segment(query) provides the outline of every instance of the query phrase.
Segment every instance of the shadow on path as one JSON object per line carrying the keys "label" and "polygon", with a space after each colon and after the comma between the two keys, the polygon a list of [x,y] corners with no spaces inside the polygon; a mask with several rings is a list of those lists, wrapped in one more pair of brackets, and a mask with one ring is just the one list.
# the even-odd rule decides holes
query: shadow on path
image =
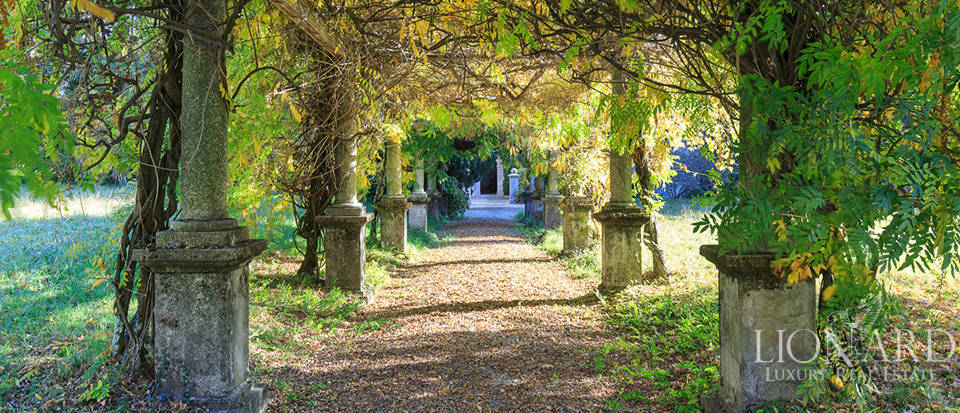
{"label": "shadow on path", "polygon": [[373,318],[402,318],[414,315],[419,315],[439,313],[457,313],[481,311],[515,307],[560,306],[590,305],[600,302],[595,294],[588,294],[576,298],[560,299],[538,299],[526,300],[522,299],[504,300],[487,300],[471,302],[460,302],[446,303],[428,306],[403,309],[389,309],[380,312],[368,313]]}

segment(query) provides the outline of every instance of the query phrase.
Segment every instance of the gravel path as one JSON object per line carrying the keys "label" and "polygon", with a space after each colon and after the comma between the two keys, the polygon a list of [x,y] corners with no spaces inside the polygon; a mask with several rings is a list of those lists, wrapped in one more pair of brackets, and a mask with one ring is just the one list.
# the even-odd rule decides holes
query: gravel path
{"label": "gravel path", "polygon": [[560,263],[551,261],[547,254],[524,242],[506,220],[464,219],[448,226],[454,237],[442,247],[429,251],[418,263],[393,270],[391,281],[380,290],[374,303],[365,307],[360,316],[366,320],[385,320],[388,327],[356,337],[349,334],[333,337],[327,345],[271,362],[278,376],[299,382],[296,387],[307,389],[300,400],[278,400],[271,411],[519,411],[599,411],[614,394],[615,383],[599,378],[596,370],[587,365],[594,359],[592,350],[611,338],[600,326],[593,293],[595,281],[571,279]]}

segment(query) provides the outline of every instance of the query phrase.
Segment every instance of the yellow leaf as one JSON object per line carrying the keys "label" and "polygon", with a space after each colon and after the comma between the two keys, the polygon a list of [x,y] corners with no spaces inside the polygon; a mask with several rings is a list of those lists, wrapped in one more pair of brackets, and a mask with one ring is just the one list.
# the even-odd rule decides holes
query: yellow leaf
{"label": "yellow leaf", "polygon": [[843,381],[838,377],[833,375],[830,379],[831,383],[833,383],[838,389],[842,389],[844,385]]}
{"label": "yellow leaf", "polygon": [[837,286],[835,285],[830,285],[824,289],[821,299],[824,302],[829,301],[834,295],[837,288]]}
{"label": "yellow leaf", "polygon": [[295,119],[298,123],[301,122],[302,118],[301,114],[299,112],[296,108],[294,104],[292,103],[293,102],[289,103],[289,106],[291,113]]}
{"label": "yellow leaf", "polygon": [[767,166],[771,173],[774,173],[781,167],[779,159],[775,157],[768,158],[767,165]]}
{"label": "yellow leaf", "polygon": [[75,4],[75,9],[82,9],[87,11],[91,13],[91,14],[104,20],[108,23],[111,23],[115,21],[115,15],[113,12],[94,3],[89,0],[77,0]]}

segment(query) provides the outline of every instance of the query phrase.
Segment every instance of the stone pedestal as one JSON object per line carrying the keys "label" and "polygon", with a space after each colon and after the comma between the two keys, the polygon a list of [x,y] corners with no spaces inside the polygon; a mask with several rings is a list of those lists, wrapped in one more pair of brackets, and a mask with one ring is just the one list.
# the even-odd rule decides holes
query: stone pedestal
{"label": "stone pedestal", "polygon": [[533,204],[532,191],[527,191],[521,192],[520,197],[521,200],[524,205],[524,217],[529,218],[527,219],[532,219],[533,213]]}
{"label": "stone pedestal", "polygon": [[545,191],[544,188],[545,183],[542,176],[538,176],[534,181],[534,190],[530,197],[532,200],[532,217],[534,221],[543,224],[544,222],[544,206],[543,199]]}
{"label": "stone pedestal", "polygon": [[555,169],[551,168],[547,178],[547,191],[543,199],[544,209],[543,216],[544,227],[548,229],[559,227],[562,223],[562,218],[559,203],[563,198],[562,194],[558,190],[558,174]]}
{"label": "stone pedestal", "polygon": [[514,168],[509,176],[509,187],[510,203],[518,204],[522,202],[520,198],[519,179],[520,175],[518,174],[516,169]]}
{"label": "stone pedestal", "polygon": [[[199,248],[195,245],[135,250],[133,256],[142,266],[155,272],[156,303],[154,309],[154,350],[158,389],[168,397],[211,411],[224,412],[261,412],[266,408],[267,400],[264,388],[251,380],[247,374],[249,327],[248,262],[266,248],[266,240],[245,240],[245,226],[233,231],[243,239],[226,246]],[[158,234],[158,243],[162,245],[176,245],[189,237],[177,231],[165,231]]]}
{"label": "stone pedestal", "polygon": [[500,197],[504,196],[503,184],[504,176],[504,168],[502,162],[499,158],[496,161],[496,184],[497,196]]}
{"label": "stone pedestal", "polygon": [[817,323],[817,295],[815,279],[807,279],[792,285],[771,271],[772,254],[762,253],[718,255],[718,246],[704,244],[699,252],[718,267],[719,273],[720,361],[721,387],[716,392],[701,398],[701,405],[706,411],[741,412],[754,411],[768,402],[779,399],[786,400],[794,398],[805,374],[804,369],[806,363],[815,361],[818,352]]}
{"label": "stone pedestal", "polygon": [[444,217],[449,217],[449,209],[448,205],[447,200],[445,197],[441,196],[438,201],[439,207],[439,214]]}
{"label": "stone pedestal", "polygon": [[397,251],[402,253],[406,253],[407,235],[407,212],[411,205],[406,199],[402,197],[387,196],[375,207],[380,216],[381,228],[381,247],[387,250]]}
{"label": "stone pedestal", "polygon": [[[427,207],[427,213],[429,218],[437,222],[440,220],[439,215],[440,211],[439,204],[439,200],[441,196],[436,178],[427,174],[425,170],[426,188],[426,193],[429,198],[429,201]],[[431,160],[431,169],[433,164]]]}
{"label": "stone pedestal", "polygon": [[555,195],[546,195],[543,200],[543,216],[544,228],[549,229],[560,227],[563,222],[562,214],[559,205],[563,198],[559,193]]}
{"label": "stone pedestal", "polygon": [[593,205],[587,197],[581,196],[569,196],[559,204],[562,211],[563,239],[563,253],[569,253],[585,249],[589,247],[591,234],[590,222]]}
{"label": "stone pedestal", "polygon": [[602,252],[601,256],[602,280],[599,289],[605,293],[620,291],[630,285],[639,282],[642,278],[642,267],[641,263],[643,227],[649,220],[649,216],[645,215],[640,207],[612,207],[608,205],[593,217],[601,223],[601,244]]}
{"label": "stone pedestal", "polygon": [[532,219],[536,222],[543,224],[544,222],[544,203],[541,195],[535,193],[531,195]]}
{"label": "stone pedestal", "polygon": [[367,290],[365,284],[365,233],[366,225],[372,218],[372,214],[364,213],[357,215],[336,215],[330,212],[331,207],[326,215],[317,217],[317,224],[324,228],[325,282],[327,287],[338,287],[342,290],[357,293],[363,296],[368,300],[372,300],[372,291]]}
{"label": "stone pedestal", "polygon": [[408,223],[410,227],[428,231],[428,210],[429,198],[425,194],[421,196],[410,196],[409,201],[412,205],[408,211]]}
{"label": "stone pedestal", "polygon": [[414,189],[409,200],[412,205],[408,212],[408,222],[410,227],[428,231],[428,204],[430,200],[429,196],[425,191],[425,179],[423,163],[423,159],[418,159],[415,164],[414,175],[415,180]]}

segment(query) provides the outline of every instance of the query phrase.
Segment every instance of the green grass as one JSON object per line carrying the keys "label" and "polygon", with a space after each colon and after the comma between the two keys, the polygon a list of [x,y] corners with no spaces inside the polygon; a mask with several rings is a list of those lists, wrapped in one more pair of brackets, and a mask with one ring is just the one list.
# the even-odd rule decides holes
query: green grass
{"label": "green grass", "polygon": [[22,409],[36,409],[43,401],[65,397],[78,397],[93,390],[87,397],[94,397],[112,382],[106,370],[112,323],[112,289],[104,278],[112,275],[111,267],[117,246],[115,237],[124,216],[113,212],[123,199],[130,192],[116,188],[106,188],[85,198],[82,194],[70,194],[69,209],[56,210],[34,201],[24,199],[14,211],[15,220],[0,222],[0,399],[11,397],[32,401]]}

